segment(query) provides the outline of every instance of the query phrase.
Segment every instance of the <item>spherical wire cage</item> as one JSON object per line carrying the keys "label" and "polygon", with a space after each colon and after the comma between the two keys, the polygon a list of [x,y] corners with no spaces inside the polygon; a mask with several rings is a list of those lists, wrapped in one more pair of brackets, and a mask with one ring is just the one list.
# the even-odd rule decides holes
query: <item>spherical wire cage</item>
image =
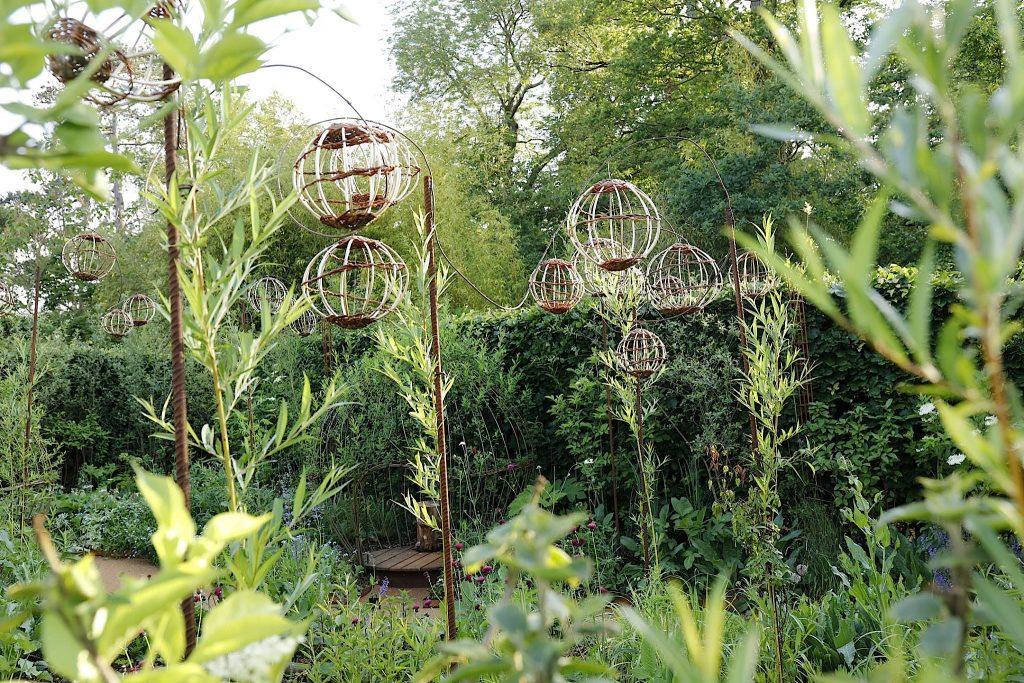
{"label": "spherical wire cage", "polygon": [[632,183],[618,179],[607,179],[595,183],[576,199],[567,216],[567,234],[573,246],[603,269],[610,271],[621,271],[635,265],[648,256],[656,244],[661,233],[661,217],[652,199]]}
{"label": "spherical wire cage", "polygon": [[622,272],[612,272],[600,267],[596,254],[602,252],[625,253],[625,249],[617,245],[614,240],[606,238],[599,238],[585,242],[577,249],[572,260],[573,265],[580,277],[585,292],[594,297],[601,298],[615,295]]}
{"label": "spherical wire cage", "polygon": [[310,308],[304,311],[296,320],[291,323],[290,327],[299,337],[309,337],[316,329],[319,317],[314,309]]}
{"label": "spherical wire cage", "polygon": [[359,329],[372,324],[397,308],[408,290],[409,274],[405,263],[393,250],[381,241],[352,234],[329,246],[314,257],[307,267],[303,277],[303,290],[310,298],[316,310],[326,321],[346,329]]}
{"label": "spherical wire cage", "polygon": [[700,312],[720,295],[723,285],[721,272],[715,260],[703,250],[684,242],[676,242],[653,258],[648,266],[648,279],[653,307],[661,314],[668,317]]}
{"label": "spherical wire cage", "polygon": [[6,282],[0,280],[0,315],[7,315],[12,313],[18,308],[18,301],[14,289]]}
{"label": "spherical wire cage", "polygon": [[252,310],[259,314],[265,305],[271,313],[276,313],[282,304],[287,293],[287,289],[281,281],[273,277],[264,277],[251,284],[247,291],[247,299]]}
{"label": "spherical wire cage", "polygon": [[[739,291],[742,298],[758,298],[764,296],[780,285],[777,277],[754,252],[744,252],[738,256],[736,261],[738,268]],[[733,268],[729,267],[730,283],[734,285],[735,281]]]}
{"label": "spherical wire cage", "polygon": [[106,238],[94,233],[85,233],[76,236],[67,241],[62,249],[61,258],[63,264],[71,275],[80,280],[88,282],[97,281],[101,279],[111,271],[116,262],[116,253],[112,245]]}
{"label": "spherical wire cage", "polygon": [[584,293],[583,281],[572,264],[568,261],[558,258],[552,258],[541,262],[530,276],[529,289],[538,306],[544,311],[555,314],[563,314],[573,309],[581,299]]}
{"label": "spherical wire cage", "polygon": [[334,119],[305,128],[294,143],[286,148],[294,154],[291,169],[291,184],[301,203],[317,220],[319,227],[314,227],[300,219],[299,224],[316,233],[334,238],[357,231],[374,221],[389,208],[408,196],[420,171],[412,145],[402,133],[386,125],[361,119]]}
{"label": "spherical wire cage", "polygon": [[[45,30],[46,37],[53,42],[70,46],[71,50],[56,51],[47,56],[47,69],[62,84],[67,85],[88,70],[93,70],[89,77],[91,88],[84,97],[96,104],[107,107],[126,102],[156,102],[162,100],[179,88],[182,80],[178,76],[164,77],[163,64],[150,39],[151,24],[158,21],[170,21],[180,15],[178,4],[161,1],[152,7],[141,22],[132,22],[129,16],[122,12],[101,31],[85,23],[89,10],[82,11],[83,19],[73,18],[71,8],[65,6],[59,15],[50,19]],[[91,18],[90,22],[106,21],[99,15]],[[102,63],[94,66],[93,61],[100,59]]]}
{"label": "spherical wire cage", "polygon": [[134,327],[132,320],[126,312],[119,307],[115,307],[108,310],[101,318],[101,327],[108,335],[114,338],[122,338],[128,335]]}
{"label": "spherical wire cage", "polygon": [[137,294],[129,297],[123,302],[122,309],[131,321],[133,326],[138,327],[148,324],[154,318],[156,311],[156,305],[154,300],[149,296],[142,294]]}
{"label": "spherical wire cage", "polygon": [[643,327],[633,326],[620,342],[616,350],[616,355],[619,362],[624,371],[638,379],[645,379],[649,378],[662,369],[666,360],[667,354],[664,344],[655,333]]}

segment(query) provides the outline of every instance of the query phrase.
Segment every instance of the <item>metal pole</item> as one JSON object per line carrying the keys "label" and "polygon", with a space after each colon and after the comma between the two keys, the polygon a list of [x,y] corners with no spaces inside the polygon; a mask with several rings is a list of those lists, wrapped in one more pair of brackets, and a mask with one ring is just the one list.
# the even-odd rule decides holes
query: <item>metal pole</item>
{"label": "metal pole", "polygon": [[[606,411],[610,454],[610,464],[612,485],[613,515],[617,538],[622,534],[618,497],[615,428],[612,406],[612,394],[610,382],[606,380],[605,385]],[[605,317],[604,302],[603,299],[600,303],[601,309],[602,337],[605,350],[610,349],[607,321]]]}
{"label": "metal pole", "polygon": [[447,640],[456,639],[455,600],[450,511],[448,483],[448,464],[439,325],[437,279],[435,249],[435,233],[433,183],[431,175],[424,175],[424,203],[426,227],[427,265],[432,360],[434,367],[434,392],[439,470],[439,486],[442,541],[442,558],[444,565],[444,587],[447,627]]}
{"label": "metal pole", "polygon": [[[187,406],[185,388],[185,366],[183,336],[183,308],[178,274],[179,250],[179,238],[177,228],[170,220],[167,224],[168,258],[168,296],[170,311],[170,338],[172,369],[172,399],[174,430],[175,479],[184,494],[186,509],[191,510],[188,442],[187,437]],[[169,184],[177,170],[178,114],[176,109],[171,109],[164,118],[164,146],[166,179]],[[189,596],[181,604],[185,624],[186,646],[186,658],[195,647],[197,633],[193,598]],[[174,78],[174,73],[169,65],[163,64],[163,77],[166,82]]]}
{"label": "metal pole", "polygon": [[643,488],[644,520],[641,531],[644,565],[644,573],[649,574],[651,564],[650,559],[651,551],[650,546],[653,541],[653,534],[648,533],[653,529],[653,509],[651,503],[651,492],[648,487],[649,483],[646,474],[646,469],[644,449],[644,436],[643,409],[642,400],[643,382],[640,378],[636,378],[636,409],[637,432],[636,436],[641,479]]}
{"label": "metal pole", "polygon": [[25,512],[25,491],[29,483],[29,475],[30,444],[32,429],[32,413],[34,394],[35,373],[36,369],[41,273],[39,256],[37,252],[34,265],[33,311],[26,399],[26,418],[24,438],[24,448],[22,472],[23,478],[23,486],[20,498],[22,510],[21,515],[23,520]]}

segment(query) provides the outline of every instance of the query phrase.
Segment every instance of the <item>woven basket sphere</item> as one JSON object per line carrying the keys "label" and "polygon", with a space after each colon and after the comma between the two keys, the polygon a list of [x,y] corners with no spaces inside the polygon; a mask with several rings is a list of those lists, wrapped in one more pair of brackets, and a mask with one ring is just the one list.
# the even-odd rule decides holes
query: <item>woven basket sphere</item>
{"label": "woven basket sphere", "polygon": [[62,250],[61,258],[62,262],[69,272],[77,279],[90,282],[99,280],[110,272],[116,262],[116,254],[110,242],[100,235],[92,233],[87,233],[75,236],[66,242]]}
{"label": "woven basket sphere", "polygon": [[698,313],[719,296],[723,286],[721,272],[715,260],[701,249],[685,243],[675,243],[655,257],[648,266],[648,277],[653,305],[663,316]]}
{"label": "woven basket sphere", "polygon": [[281,281],[272,277],[264,277],[251,284],[247,292],[247,298],[251,308],[258,314],[262,309],[265,304],[271,313],[276,313],[280,307],[287,293],[287,289]]}
{"label": "woven basket sphere", "polygon": [[[742,298],[757,298],[765,295],[779,284],[778,279],[753,252],[744,252],[737,257],[740,293]],[[730,283],[734,283],[733,270],[730,266]]]}
{"label": "woven basket sphere", "polygon": [[15,311],[18,303],[13,288],[5,282],[0,282],[0,315],[4,315],[9,314]]}
{"label": "woven basket sphere", "polygon": [[127,335],[134,327],[132,320],[126,312],[120,308],[111,308],[101,317],[101,325],[103,330],[112,337],[117,338],[121,338]]}
{"label": "woven basket sphere", "polygon": [[660,234],[661,219],[652,199],[630,182],[611,179],[600,181],[592,186],[579,197],[570,209],[567,219],[568,236],[575,248],[607,271],[621,271],[635,265],[647,256],[654,247]]}
{"label": "woven basket sphere", "polygon": [[315,330],[319,317],[313,309],[307,309],[291,324],[291,328],[301,337],[306,337],[312,334]]}
{"label": "woven basket sphere", "polygon": [[600,238],[593,240],[589,240],[578,248],[572,259],[572,264],[581,278],[585,292],[592,296],[600,298],[615,295],[618,290],[621,273],[606,270],[599,265],[597,255],[601,253],[614,253],[625,254],[625,248],[609,238]]}
{"label": "woven basket sphere", "polygon": [[137,327],[145,325],[153,319],[156,311],[156,304],[152,298],[143,294],[138,294],[128,297],[122,306],[122,310],[127,314],[133,325]]}
{"label": "woven basket sphere", "polygon": [[347,329],[356,329],[368,326],[394,310],[400,303],[408,288],[409,276],[405,262],[383,242],[353,235],[344,238],[317,254],[307,267],[303,279],[303,289],[311,299],[318,313],[331,323]]}
{"label": "woven basket sphere", "polygon": [[531,275],[529,286],[531,294],[541,309],[550,313],[563,314],[571,310],[581,299],[584,293],[582,279],[570,262],[557,258],[542,261]]}
{"label": "woven basket sphere", "polygon": [[[132,49],[112,49],[90,79],[95,86],[83,97],[102,106],[111,106],[125,101],[140,102],[154,102],[162,99],[177,90],[181,83],[180,76],[164,79],[162,62],[147,38],[140,33]],[[48,33],[50,40],[71,45],[79,51],[74,54],[52,54],[47,57],[48,69],[62,84],[68,84],[84,72],[92,60],[97,58],[109,42],[103,35],[76,19],[62,16],[54,22]],[[145,19],[171,18],[173,5],[162,2],[154,6]]]}
{"label": "woven basket sphere", "polygon": [[301,202],[327,229],[326,234],[334,236],[358,230],[372,222],[391,206],[405,198],[413,188],[413,181],[419,171],[409,146],[401,134],[385,126],[358,121],[347,120],[334,123],[317,133],[294,163],[293,185]]}
{"label": "woven basket sphere", "polygon": [[640,379],[648,378],[660,370],[664,364],[667,354],[664,344],[656,334],[642,327],[633,327],[623,338],[617,347],[616,354],[621,365],[626,372]]}

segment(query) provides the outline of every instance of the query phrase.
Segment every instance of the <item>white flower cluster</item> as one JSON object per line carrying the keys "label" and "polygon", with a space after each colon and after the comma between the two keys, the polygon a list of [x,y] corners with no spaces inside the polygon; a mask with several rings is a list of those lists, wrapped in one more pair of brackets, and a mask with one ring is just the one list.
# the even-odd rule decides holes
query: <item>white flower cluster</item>
{"label": "white flower cluster", "polygon": [[207,662],[204,666],[208,673],[218,677],[223,681],[229,681],[233,683],[261,683],[269,679],[271,669],[287,657],[291,657],[295,649],[302,641],[301,637],[272,636],[251,644],[239,650],[222,656]]}
{"label": "white flower cluster", "polygon": [[947,463],[951,465],[957,465],[963,463],[965,460],[965,454],[958,452],[948,456]]}
{"label": "white flower cluster", "polygon": [[919,407],[919,415],[922,416],[935,412],[936,408],[934,404],[930,402],[926,402]]}

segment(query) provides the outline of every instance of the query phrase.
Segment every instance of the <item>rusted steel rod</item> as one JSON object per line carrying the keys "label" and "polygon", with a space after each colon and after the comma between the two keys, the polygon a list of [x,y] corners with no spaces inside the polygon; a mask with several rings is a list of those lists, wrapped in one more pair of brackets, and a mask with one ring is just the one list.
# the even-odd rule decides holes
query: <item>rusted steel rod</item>
{"label": "rusted steel rod", "polygon": [[[622,529],[619,508],[617,476],[617,461],[615,431],[615,424],[612,406],[612,391],[610,381],[605,381],[605,402],[609,447],[612,490],[613,512],[614,523],[617,537],[621,537]],[[610,350],[607,320],[605,316],[603,299],[600,303],[601,308],[602,338],[605,349]]]}
{"label": "rusted steel rod", "polygon": [[433,183],[432,177],[428,174],[424,176],[424,205],[426,232],[428,289],[432,359],[434,367],[434,392],[439,470],[439,486],[445,604],[446,610],[447,640],[456,639],[455,598],[450,511],[448,481],[448,462],[439,324],[437,272],[435,252],[435,231]]}
{"label": "rusted steel rod", "polygon": [[[32,414],[34,395],[34,388],[37,358],[37,352],[41,273],[40,258],[37,252],[34,264],[33,309],[26,397],[26,416],[24,438],[23,471],[23,482],[29,482],[30,445],[32,430]],[[25,513],[24,488],[20,494],[22,508],[21,513],[23,518]]]}
{"label": "rusted steel rod", "polygon": [[[173,222],[169,221],[166,228],[168,245],[168,298],[170,310],[170,341],[172,368],[172,403],[174,428],[175,480],[184,494],[186,509],[191,510],[188,439],[187,432],[187,407],[185,383],[185,366],[183,336],[183,311],[178,269],[180,256],[178,230]],[[177,169],[178,125],[178,109],[171,109],[164,118],[164,148],[166,181],[170,183]],[[186,657],[194,649],[197,635],[194,602],[190,595],[181,605],[185,623],[186,641]],[[167,81],[173,79],[174,73],[169,65],[163,64],[163,78]]]}

